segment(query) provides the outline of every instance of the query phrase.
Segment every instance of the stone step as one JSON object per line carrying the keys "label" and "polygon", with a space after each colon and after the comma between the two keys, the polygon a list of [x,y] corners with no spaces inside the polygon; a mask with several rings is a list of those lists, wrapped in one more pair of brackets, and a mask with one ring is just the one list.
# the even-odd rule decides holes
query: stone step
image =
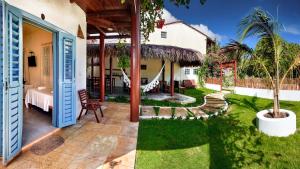
{"label": "stone step", "polygon": [[222,98],[223,99],[220,98],[208,97],[206,97],[206,100],[225,100]]}
{"label": "stone step", "polygon": [[223,104],[207,104],[204,106],[209,107],[218,108],[226,106]]}

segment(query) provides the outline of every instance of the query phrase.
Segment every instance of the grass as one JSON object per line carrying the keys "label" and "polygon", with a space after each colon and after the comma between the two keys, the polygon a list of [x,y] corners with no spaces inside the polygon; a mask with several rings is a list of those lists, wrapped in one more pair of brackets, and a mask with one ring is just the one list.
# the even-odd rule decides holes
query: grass
{"label": "grass", "polygon": [[188,107],[199,106],[203,104],[204,102],[204,96],[210,93],[213,93],[214,91],[209,89],[203,88],[199,88],[195,89],[186,89],[184,93],[185,95],[193,97],[196,99],[196,102],[188,104],[183,105],[179,103],[177,103],[166,101],[161,101],[146,99],[142,100],[142,105],[160,106],[177,107],[181,107],[183,106]]}
{"label": "grass", "polygon": [[166,169],[168,168],[177,169],[203,168],[209,164],[209,158],[206,153],[209,153],[209,149],[207,131],[207,125],[200,121],[162,120],[146,120],[140,122],[139,127],[139,133],[137,149],[137,158],[136,169]]}
{"label": "grass", "polygon": [[[185,120],[144,120],[140,122],[137,149],[137,154],[136,169],[153,169],[160,168],[183,169],[187,168],[192,169],[210,168],[215,169],[244,168],[248,169],[257,168],[257,169],[264,168],[280,169],[284,168],[295,169],[300,168],[300,134],[298,130],[294,135],[284,138],[270,137],[258,132],[255,126],[255,114],[260,110],[272,107],[272,100],[230,94],[226,97],[230,103],[230,107],[228,111],[228,115],[219,117],[205,121]],[[297,128],[299,131],[300,106],[300,102],[281,102],[281,107],[287,109],[294,111],[297,115]]]}

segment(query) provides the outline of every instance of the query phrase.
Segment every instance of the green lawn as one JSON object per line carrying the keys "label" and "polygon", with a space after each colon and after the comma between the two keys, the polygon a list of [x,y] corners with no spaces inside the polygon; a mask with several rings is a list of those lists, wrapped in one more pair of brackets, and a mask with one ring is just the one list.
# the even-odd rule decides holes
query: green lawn
{"label": "green lawn", "polygon": [[[264,168],[273,168],[283,169],[281,168],[295,169],[300,168],[300,134],[298,130],[295,135],[285,138],[269,137],[258,132],[254,124],[256,111],[272,107],[272,102],[271,100],[235,95],[228,95],[227,98],[231,105],[228,111],[228,115],[206,121],[170,120],[145,120],[140,122],[137,149],[137,154],[136,169],[193,169],[210,168],[215,169],[238,168],[255,168],[259,169]],[[297,127],[299,130],[300,102],[281,102],[282,108],[290,109],[296,112],[297,116]]]}
{"label": "green lawn", "polygon": [[142,105],[162,106],[180,107],[183,106],[188,107],[199,106],[203,104],[204,102],[204,96],[210,93],[213,93],[214,91],[209,89],[203,88],[198,88],[196,89],[186,89],[184,93],[184,95],[190,96],[196,98],[196,102],[189,104],[181,105],[183,104],[168,102],[170,101],[161,101],[146,99],[142,100]]}

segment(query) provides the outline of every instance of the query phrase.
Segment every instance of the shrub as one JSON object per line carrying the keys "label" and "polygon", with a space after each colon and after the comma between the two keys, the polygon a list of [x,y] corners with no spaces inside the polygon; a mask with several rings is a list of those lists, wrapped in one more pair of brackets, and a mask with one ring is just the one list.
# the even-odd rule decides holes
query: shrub
{"label": "shrub", "polygon": [[160,107],[156,106],[153,107],[156,117],[157,116],[158,116],[160,112]]}
{"label": "shrub", "polygon": [[141,105],[140,107],[140,111],[139,109],[140,113],[140,116],[143,116],[143,110]]}
{"label": "shrub", "polygon": [[171,107],[171,118],[175,118],[176,108],[177,107]]}
{"label": "shrub", "polygon": [[191,117],[196,117],[194,113],[189,109],[187,107],[187,118],[189,119]]}

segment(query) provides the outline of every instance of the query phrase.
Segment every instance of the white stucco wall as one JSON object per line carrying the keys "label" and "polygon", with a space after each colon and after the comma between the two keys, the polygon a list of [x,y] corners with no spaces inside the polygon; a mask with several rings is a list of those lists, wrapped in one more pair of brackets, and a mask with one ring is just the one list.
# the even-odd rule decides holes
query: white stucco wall
{"label": "white stucco wall", "polygon": [[[181,79],[184,80],[194,80],[197,85],[198,83],[198,75],[196,74],[194,74],[194,70],[198,70],[200,68],[198,67],[184,67],[180,69],[181,73]],[[190,73],[189,74],[185,74],[185,70],[188,69],[190,70]]]}
{"label": "white stucco wall", "polygon": [[[207,37],[204,35],[195,30],[181,22],[175,22],[177,23],[168,24],[164,25],[162,29],[155,28],[155,32],[154,32],[150,34],[149,38],[149,42],[145,42],[148,44],[164,45],[168,45],[175,46],[183,48],[192,49],[198,51],[204,55],[205,53],[206,55],[207,43]],[[185,70],[184,66],[183,68],[178,67],[179,71],[175,75],[175,79],[180,80],[194,80],[197,84],[198,82],[197,77],[198,76],[193,73],[193,69],[197,69],[192,67],[187,67],[185,68],[191,69],[191,73],[188,75],[185,74]],[[161,32],[165,32],[167,33],[167,37],[166,38],[162,38],[161,36]]]}
{"label": "white stucco wall", "polygon": [[[162,29],[158,29],[156,28],[154,33],[151,33],[149,37],[149,42],[145,42],[148,44],[167,45],[196,50],[202,53],[202,54],[206,54],[206,49],[207,37],[181,22],[170,24],[165,25]],[[167,38],[161,38],[161,32],[167,32]]]}
{"label": "white stucco wall", "polygon": [[221,89],[221,85],[215,84],[213,84],[205,83],[205,88],[212,89],[213,90],[220,91]]}
{"label": "white stucco wall", "polygon": [[[46,21],[68,32],[77,37],[78,24],[79,26],[79,23],[86,38],[86,17],[84,11],[78,6],[74,3],[72,3],[68,0],[10,0],[6,0],[7,3],[34,15],[40,17],[42,13],[45,15],[45,21]],[[76,90],[86,88],[86,39],[76,38]],[[78,96],[77,97],[77,116],[81,108]]]}
{"label": "white stucco wall", "polygon": [[[246,88],[244,87],[235,87],[234,89],[234,93],[236,94],[250,96],[254,96],[262,98],[273,99],[273,90],[265,89]],[[300,101],[300,91],[298,90],[280,90],[279,96],[279,100],[292,101]]]}
{"label": "white stucco wall", "polygon": [[[27,85],[32,85],[35,87],[41,86],[45,86],[49,88],[53,88],[53,68],[52,41],[52,37],[53,37],[51,32],[45,31],[42,29],[35,29],[31,32],[23,33],[23,75]],[[43,56],[44,58],[43,47],[48,46],[51,50],[50,49],[49,62],[49,74],[45,74],[44,71],[44,67],[46,63],[44,59],[43,60]],[[34,67],[29,67],[28,64],[28,58],[30,55],[31,50],[34,54],[36,59],[36,66]]]}

